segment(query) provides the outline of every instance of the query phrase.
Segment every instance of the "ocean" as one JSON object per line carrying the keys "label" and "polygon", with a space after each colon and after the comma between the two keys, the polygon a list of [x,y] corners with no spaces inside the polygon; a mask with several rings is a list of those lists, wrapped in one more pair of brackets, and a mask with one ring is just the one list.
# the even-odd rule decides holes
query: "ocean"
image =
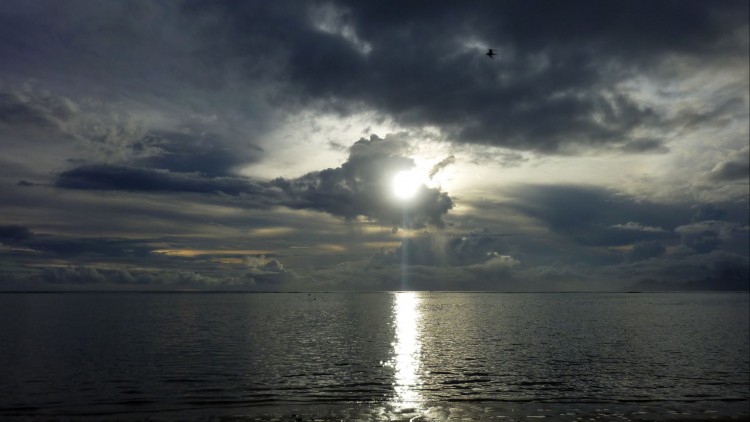
{"label": "ocean", "polygon": [[0,420],[354,420],[677,420],[748,419],[750,399],[750,310],[748,293],[523,293],[383,292],[371,293],[0,293]]}

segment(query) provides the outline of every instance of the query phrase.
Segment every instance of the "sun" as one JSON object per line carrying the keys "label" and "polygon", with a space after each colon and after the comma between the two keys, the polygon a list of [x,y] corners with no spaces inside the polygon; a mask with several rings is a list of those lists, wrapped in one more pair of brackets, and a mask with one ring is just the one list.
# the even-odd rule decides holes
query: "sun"
{"label": "sun", "polygon": [[404,170],[395,174],[392,180],[392,191],[396,198],[405,201],[413,198],[417,193],[422,183],[422,179],[416,171],[412,170]]}

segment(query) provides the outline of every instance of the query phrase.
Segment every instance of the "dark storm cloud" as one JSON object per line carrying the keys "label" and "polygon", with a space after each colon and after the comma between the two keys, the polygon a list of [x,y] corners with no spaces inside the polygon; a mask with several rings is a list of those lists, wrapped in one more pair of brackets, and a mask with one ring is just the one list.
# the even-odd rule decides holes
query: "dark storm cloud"
{"label": "dark storm cloud", "polygon": [[185,173],[154,169],[119,166],[102,164],[81,166],[61,172],[53,185],[59,188],[85,190],[118,190],[140,192],[223,194],[234,196],[241,196],[249,201],[246,205],[259,207],[284,206],[295,209],[308,209],[320,211],[348,219],[353,219],[361,216],[374,219],[389,224],[417,228],[433,225],[443,227],[442,217],[454,206],[451,198],[439,189],[422,186],[416,196],[406,205],[396,202],[391,193],[391,180],[397,171],[413,168],[414,161],[406,156],[406,144],[395,137],[384,139],[372,135],[370,139],[362,139],[351,145],[349,158],[342,166],[309,173],[297,178],[289,179],[279,178],[269,181],[257,181],[240,177],[208,177],[195,173]]}
{"label": "dark storm cloud", "polygon": [[709,253],[696,255],[676,255],[658,259],[645,260],[628,265],[610,269],[613,276],[616,272],[619,277],[626,277],[639,281],[631,287],[637,290],[747,290],[750,286],[750,261],[747,256],[721,251],[714,251]]}
{"label": "dark storm cloud", "polygon": [[688,253],[706,253],[719,249],[735,253],[746,253],[748,249],[747,235],[748,217],[748,201],[739,201],[715,204],[657,203],[632,197],[612,190],[591,187],[564,185],[524,185],[513,190],[507,205],[513,210],[536,219],[556,233],[561,234],[582,246],[621,246],[643,242],[660,242],[665,245],[685,247]]}
{"label": "dark storm cloud", "polygon": [[[34,130],[38,136],[34,143],[68,140],[67,159],[80,163],[95,163],[201,173],[210,177],[231,176],[240,165],[256,162],[261,154],[256,140],[275,125],[270,106],[258,98],[262,84],[236,84],[229,72],[197,51],[200,45],[195,38],[198,24],[184,19],[180,2],[137,1],[117,4],[75,0],[64,5],[52,1],[28,2],[10,0],[0,4],[0,107],[0,129],[9,130],[4,134],[25,135],[21,130]],[[24,136],[11,141],[30,149]]]}
{"label": "dark storm cloud", "polygon": [[221,135],[200,133],[194,134],[175,132],[154,131],[145,136],[131,147],[137,150],[150,150],[150,155],[135,162],[149,168],[164,169],[173,172],[184,173],[197,172],[209,177],[231,176],[233,169],[242,164],[248,164],[258,160],[262,150],[255,146],[248,144],[240,148],[223,139]]}
{"label": "dark storm cloud", "polygon": [[[18,90],[0,91],[0,127],[7,135],[6,141],[28,149],[30,142],[62,145],[67,141],[75,141],[79,147],[76,152],[79,156],[68,160],[72,162],[95,162],[104,161],[111,165],[143,167],[188,173],[195,172],[209,177],[232,176],[238,167],[259,161],[264,150],[249,140],[242,134],[203,122],[187,119],[178,126],[170,130],[153,128],[136,119],[119,116],[112,110],[101,111],[84,100],[80,106],[64,96],[52,94],[29,85]],[[28,136],[31,132],[36,135],[32,141]]]}
{"label": "dark storm cloud", "polygon": [[351,146],[348,160],[340,167],[309,173],[297,179],[276,179],[271,182],[274,186],[281,188],[286,195],[285,205],[292,208],[307,209],[314,209],[350,219],[360,216],[370,217],[386,223],[413,228],[421,228],[428,224],[443,227],[442,217],[454,206],[451,198],[439,189],[422,186],[415,197],[406,205],[396,202],[391,193],[392,178],[398,171],[410,169],[414,166],[413,160],[405,156],[405,144],[392,137],[383,139],[373,135],[368,139],[361,139]]}
{"label": "dark storm cloud", "polygon": [[692,250],[698,253],[705,253],[710,252],[716,249],[725,241],[729,240],[736,234],[740,234],[738,225],[733,223],[722,221],[708,220],[677,227],[675,231],[680,234],[683,245]]}
{"label": "dark storm cloud", "polygon": [[[197,1],[108,3],[80,1],[68,3],[7,1],[0,8],[0,69],[13,76],[64,78],[67,92],[101,90],[153,104],[164,99],[177,99],[189,109],[212,113],[223,103],[243,112],[260,129],[267,116],[258,102],[244,98],[257,87],[268,87],[271,106],[312,106],[347,113],[373,108],[403,124],[439,126],[453,140],[548,152],[566,152],[569,144],[596,146],[627,153],[664,152],[670,126],[715,124],[745,101],[739,97],[681,114],[679,119],[670,119],[623,88],[622,82],[659,73],[665,61],[675,58],[697,59],[701,63],[717,63],[726,58],[745,57],[742,35],[746,30],[748,6],[745,2],[626,2],[606,6],[592,0],[563,5],[553,1],[460,3],[444,2],[399,4],[397,14],[391,5],[374,2],[203,2]],[[199,147],[179,140],[164,147],[163,153],[142,164],[177,171],[195,171],[222,177],[239,159],[226,151],[226,142],[208,142]],[[28,101],[4,97],[0,120],[44,122],[70,112],[61,106],[31,109]],[[497,48],[501,55],[492,61],[482,54],[485,47]],[[676,80],[681,78],[679,69],[667,74]]]}
{"label": "dark storm cloud", "polygon": [[153,248],[142,244],[141,242],[122,239],[92,238],[75,238],[37,235],[31,239],[23,242],[23,246],[55,256],[64,257],[72,257],[84,255],[94,255],[108,258],[131,257],[145,257],[151,254]]}
{"label": "dark storm cloud", "polygon": [[150,254],[153,248],[144,244],[144,242],[124,239],[92,238],[74,237],[36,234],[26,227],[18,226],[0,226],[0,243],[20,247],[33,251],[56,257],[73,257],[85,255],[94,255],[112,258],[123,257],[144,257]]}
{"label": "dark storm cloud", "polygon": [[666,248],[660,241],[646,241],[634,244],[630,251],[626,254],[626,258],[630,261],[637,261],[654,258],[662,255],[666,252]]}
{"label": "dark storm cloud", "polygon": [[[343,164],[297,177],[273,179],[289,169],[252,178],[239,177],[245,166],[306,143],[325,148],[318,122],[352,114],[372,119],[361,126],[383,125],[437,135],[435,139],[463,145],[448,149],[459,157],[471,150],[479,161],[511,168],[545,153],[586,154],[593,148],[623,154],[686,153],[716,150],[699,175],[706,191],[745,186],[749,176],[747,150],[724,154],[745,132],[730,133],[747,121],[747,1],[637,1],[606,3],[596,1],[402,2],[397,6],[379,1],[192,1],[70,2],[8,0],[0,3],[0,142],[3,146],[2,222],[21,224],[0,227],[2,270],[24,265],[18,276],[49,284],[278,289],[316,277],[333,287],[399,289],[403,257],[412,288],[507,289],[587,288],[600,280],[740,280],[748,274],[747,192],[733,203],[701,204],[648,201],[608,189],[579,186],[526,185],[495,198],[487,191],[485,205],[468,203],[459,215],[449,215],[455,200],[441,189],[422,187],[417,198],[405,205],[392,199],[390,183],[394,172],[415,165],[405,143],[394,137],[362,139],[349,148],[333,135],[329,149],[350,152]],[[243,248],[256,243],[279,248],[302,245],[320,256],[251,258],[244,263],[234,255],[189,255],[202,249]],[[448,226],[448,230],[405,237],[401,245],[367,260],[376,244],[394,244],[390,226]],[[341,224],[328,215],[350,220],[375,220],[389,225],[377,238],[351,234],[360,224]],[[270,240],[246,236],[253,228],[268,229]],[[185,253],[181,256],[157,252],[156,243]],[[697,136],[706,135],[705,145],[685,153]],[[430,177],[453,162],[452,155],[433,167]],[[309,275],[296,264],[316,260]],[[332,255],[324,247],[360,250]],[[494,61],[483,55],[489,46],[499,51]],[[609,183],[599,173],[594,170],[591,183]],[[470,229],[487,226],[507,237]],[[154,270],[106,268],[115,264]],[[309,159],[288,154],[285,163]],[[275,209],[316,210],[327,215]],[[639,191],[639,186],[623,186],[622,191]],[[102,233],[128,233],[124,239]],[[180,238],[165,241],[165,232]]]}
{"label": "dark storm cloud", "polygon": [[32,236],[32,232],[26,227],[19,226],[15,225],[2,225],[0,228],[0,243],[12,244],[20,242],[26,240]]}
{"label": "dark storm cloud", "polygon": [[655,203],[639,200],[614,191],[596,187],[568,185],[525,185],[514,189],[511,195],[510,207],[526,215],[539,219],[555,231],[569,236],[582,244],[606,246],[623,245],[639,241],[652,240],[677,237],[671,232],[677,225],[689,222],[693,211],[685,206]]}
{"label": "dark storm cloud", "polygon": [[[747,55],[740,34],[747,22],[748,6],[746,2],[661,1],[604,3],[584,0],[570,4],[552,1],[475,3],[433,2],[427,7],[419,2],[400,4],[396,14],[391,4],[379,2],[346,2],[312,3],[303,8],[297,3],[191,2],[187,13],[197,19],[212,16],[204,31],[212,36],[205,43],[219,62],[241,60],[248,77],[273,79],[287,90],[281,97],[294,102],[321,104],[337,110],[354,110],[362,105],[375,108],[405,124],[439,126],[461,141],[484,143],[528,150],[555,152],[570,144],[597,146],[612,145],[625,152],[664,151],[664,138],[640,136],[642,129],[671,125],[667,117],[640,102],[618,84],[648,72],[656,72],[667,58],[682,57],[710,61]],[[498,60],[487,60],[481,48],[498,48]]]}
{"label": "dark storm cloud", "polygon": [[718,164],[708,173],[709,180],[716,182],[723,182],[743,180],[748,181],[750,178],[750,164],[746,158],[745,160],[725,161]]}
{"label": "dark storm cloud", "polygon": [[716,204],[702,204],[695,207],[695,212],[691,218],[691,222],[698,222],[710,220],[724,220],[728,215],[728,211]]}
{"label": "dark storm cloud", "polygon": [[[747,278],[748,258],[747,225],[748,205],[746,201],[714,204],[661,204],[639,199],[611,190],[583,186],[525,185],[511,192],[507,205],[513,210],[534,218],[557,234],[563,236],[562,250],[556,253],[548,250],[536,251],[534,245],[523,238],[523,234],[507,236],[506,241],[515,250],[511,254],[525,264],[514,271],[516,279],[527,277],[541,281],[548,279],[550,285],[561,282],[570,288],[609,288],[604,285],[597,286],[597,280],[611,280],[610,288],[626,288],[634,283],[648,279],[661,283],[670,283],[670,289],[702,289],[706,290],[747,289]],[[604,246],[614,260],[593,259]],[[540,245],[547,247],[554,244],[552,236],[547,236]],[[630,245],[626,250],[609,247]]]}
{"label": "dark storm cloud", "polygon": [[268,195],[266,186],[255,184],[245,178],[233,177],[219,177],[211,178],[192,173],[171,172],[164,170],[118,166],[101,164],[78,167],[59,174],[55,182],[55,187],[67,189],[98,190],[117,190],[151,192],[181,192],[204,193],[221,193],[229,195],[252,194],[259,194]]}
{"label": "dark storm cloud", "polygon": [[717,250],[707,254],[685,254],[662,252],[660,247],[655,244],[646,248],[652,250],[639,258],[644,259],[630,259],[619,264],[600,266],[560,263],[547,266],[528,267],[522,271],[515,271],[515,278],[538,282],[540,286],[561,287],[565,290],[627,290],[748,290],[748,275],[749,261],[747,256]]}

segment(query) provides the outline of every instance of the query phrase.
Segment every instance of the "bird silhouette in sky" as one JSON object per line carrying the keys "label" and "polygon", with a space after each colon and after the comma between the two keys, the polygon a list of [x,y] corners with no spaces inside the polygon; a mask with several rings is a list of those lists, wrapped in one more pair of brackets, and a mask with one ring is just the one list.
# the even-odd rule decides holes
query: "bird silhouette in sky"
{"label": "bird silhouette in sky", "polygon": [[498,54],[495,51],[495,49],[488,49],[488,52],[486,54],[489,58],[494,59],[494,56]]}

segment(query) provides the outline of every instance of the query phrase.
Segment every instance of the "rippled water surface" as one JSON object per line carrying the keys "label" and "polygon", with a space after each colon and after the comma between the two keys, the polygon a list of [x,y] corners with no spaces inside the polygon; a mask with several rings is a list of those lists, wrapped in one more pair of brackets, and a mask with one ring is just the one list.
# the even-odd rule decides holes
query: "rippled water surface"
{"label": "rippled water surface", "polygon": [[400,293],[229,294],[153,293],[0,294],[0,418],[37,418],[181,420],[185,419],[376,420],[512,419],[549,418],[556,420],[597,419],[704,419],[733,417],[747,420],[750,395],[748,293],[586,294]]}

